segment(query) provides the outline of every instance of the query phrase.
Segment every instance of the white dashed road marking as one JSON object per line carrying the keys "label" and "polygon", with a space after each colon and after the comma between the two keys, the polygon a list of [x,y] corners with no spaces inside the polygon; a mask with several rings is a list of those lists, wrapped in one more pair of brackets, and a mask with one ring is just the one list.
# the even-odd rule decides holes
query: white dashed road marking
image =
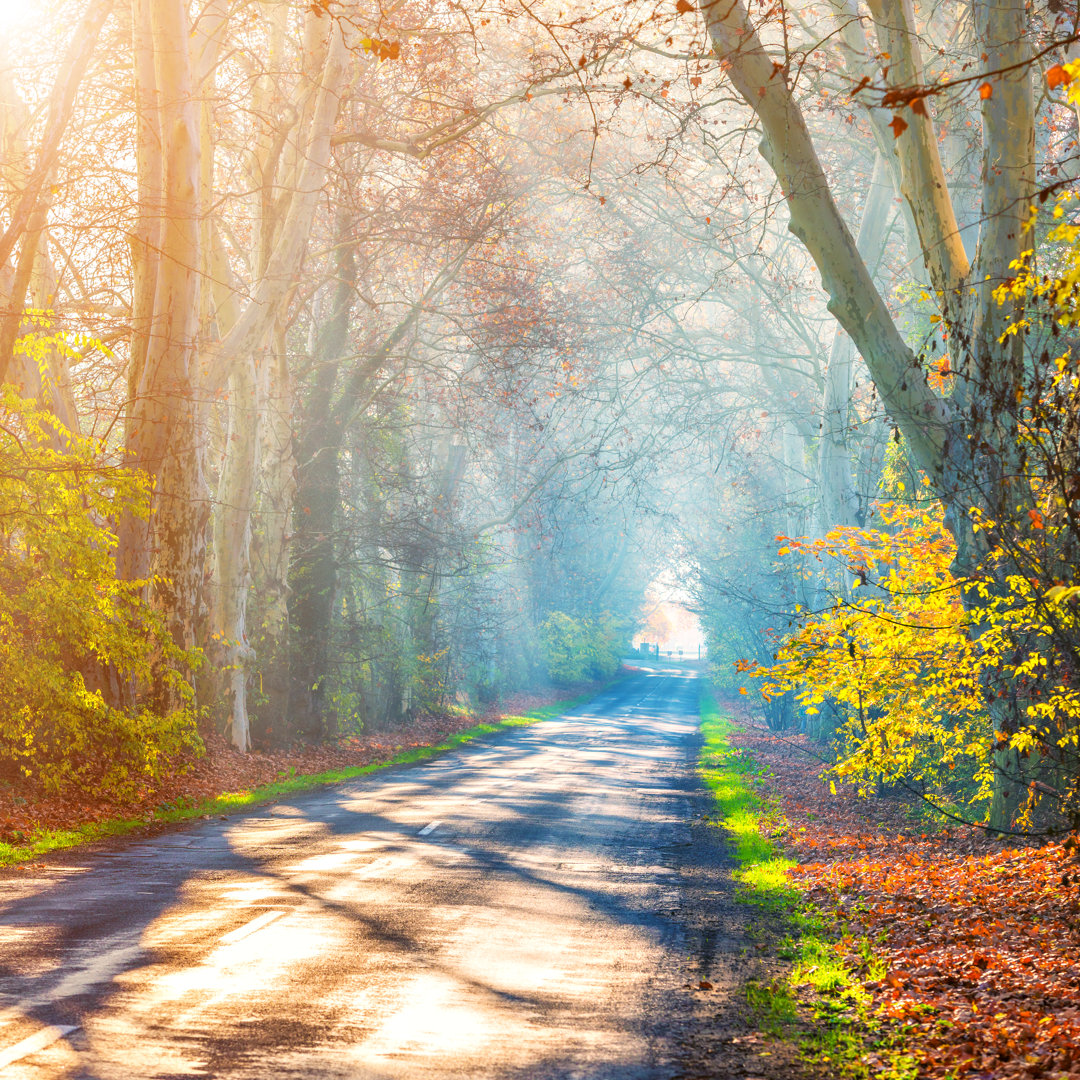
{"label": "white dashed road marking", "polygon": [[244,939],[287,913],[281,910],[272,910],[265,912],[243,925],[224,935],[221,939],[221,943],[232,943]]}
{"label": "white dashed road marking", "polygon": [[24,1039],[6,1050],[0,1050],[0,1070],[5,1067],[48,1047],[58,1040],[77,1030],[79,1026],[56,1025],[47,1027]]}

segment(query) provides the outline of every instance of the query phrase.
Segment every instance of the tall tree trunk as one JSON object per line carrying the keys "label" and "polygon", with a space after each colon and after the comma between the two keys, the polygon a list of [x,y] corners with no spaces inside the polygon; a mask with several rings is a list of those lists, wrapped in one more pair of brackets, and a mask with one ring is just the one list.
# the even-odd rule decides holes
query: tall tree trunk
{"label": "tall tree trunk", "polygon": [[258,511],[260,525],[258,552],[262,623],[259,629],[259,670],[265,704],[256,717],[254,736],[272,743],[284,742],[289,693],[288,660],[288,592],[289,552],[292,541],[292,516],[296,499],[297,473],[293,432],[295,397],[286,349],[285,322],[280,320],[274,331],[266,362],[260,375],[266,384],[261,393],[265,413],[262,425],[261,472],[262,480]]}
{"label": "tall tree trunk", "polygon": [[254,653],[248,640],[247,609],[251,578],[250,558],[252,515],[255,499],[260,431],[261,404],[255,358],[250,357],[247,363],[233,363],[229,387],[229,421],[226,456],[217,494],[214,524],[214,550],[215,588],[209,621],[214,655],[222,665],[227,722],[226,733],[235,748],[246,753],[251,745],[247,695],[247,684]]}
{"label": "tall tree trunk", "polygon": [[[193,368],[198,309],[199,226],[199,142],[189,47],[190,31],[185,0],[133,0],[133,14],[136,30],[136,89],[140,112],[156,108],[160,146],[142,144],[142,139],[154,133],[154,124],[140,125],[137,158],[140,187],[161,210],[160,239],[156,251],[143,250],[136,262],[135,295],[149,295],[148,276],[153,278],[152,302],[147,320],[144,359],[135,369],[127,439],[131,462],[147,471],[153,482],[151,519],[146,523],[126,514],[118,530],[118,568],[126,580],[153,579],[152,600],[163,611],[174,643],[185,648],[193,647],[204,567],[205,527],[209,510],[203,474],[204,445]],[[152,85],[146,86],[148,50],[153,60]]]}
{"label": "tall tree trunk", "polygon": [[[226,332],[219,344],[207,350],[210,388],[216,392],[223,378],[228,381],[229,433],[221,476],[215,534],[215,585],[210,620],[226,679],[224,695],[228,711],[228,728],[233,744],[243,752],[250,748],[247,685],[254,654],[248,639],[247,599],[251,581],[252,517],[259,466],[260,423],[265,404],[266,381],[256,369],[266,364],[266,342],[283,316],[303,262],[318,199],[324,187],[330,159],[330,135],[336,115],[346,53],[339,25],[312,12],[308,17],[309,31],[314,27],[318,65],[305,73],[311,103],[306,122],[296,134],[302,162],[289,190],[287,210],[279,215],[277,199],[259,199],[253,297],[224,323]],[[256,167],[265,187],[276,169],[270,149],[264,144]],[[214,280],[222,280],[229,272],[224,257],[215,268]]]}
{"label": "tall tree trunk", "polygon": [[[957,575],[973,572],[986,552],[986,535],[972,533],[968,516],[971,506],[983,506],[996,518],[1001,498],[1008,493],[1012,510],[1030,496],[1021,485],[1004,483],[1006,477],[1024,475],[1017,467],[1017,445],[1009,420],[1022,373],[1021,345],[997,343],[1010,312],[999,310],[991,293],[1021,249],[1023,228],[1033,192],[1033,112],[1025,40],[1026,9],[1023,0],[976,0],[976,38],[985,58],[991,94],[983,97],[983,229],[971,278],[976,287],[966,294],[969,266],[949,196],[929,113],[906,110],[907,129],[897,139],[904,196],[916,221],[931,280],[939,294],[957,381],[953,396],[947,403],[931,391],[918,361],[903,342],[838,211],[805,124],[780,65],[774,64],[740,2],[703,0],[701,6],[713,45],[736,89],[757,115],[765,135],[760,149],[785,192],[791,228],[812,255],[830,298],[829,309],[849,334],[866,361],[886,407],[904,433],[917,465],[930,477],[945,506],[947,524],[957,542]],[[915,89],[924,79],[910,0],[871,0],[881,51],[889,53],[888,84],[894,88]],[[1016,794],[1003,748],[990,824],[1007,828]],[[1009,722],[992,694],[989,709],[996,729]]]}
{"label": "tall tree trunk", "polygon": [[20,327],[23,320],[26,298],[37,260],[38,245],[45,229],[61,141],[73,114],[76,94],[97,43],[103,25],[113,5],[113,0],[92,0],[74,31],[51,94],[46,125],[35,163],[17,200],[8,227],[0,237],[0,268],[6,265],[18,243],[19,251],[7,301],[7,309],[0,322],[0,383],[6,381]]}
{"label": "tall tree trunk", "polygon": [[305,739],[322,738],[333,724],[326,706],[325,691],[331,656],[330,644],[333,608],[337,592],[337,558],[334,539],[340,504],[339,459],[344,429],[333,407],[339,368],[348,344],[349,316],[354,301],[357,270],[351,241],[352,217],[342,212],[336,229],[337,251],[336,282],[329,315],[316,337],[314,350],[315,382],[305,406],[307,421],[297,449],[297,486],[295,503],[293,547],[289,570],[290,660],[290,722]]}
{"label": "tall tree trunk", "polygon": [[831,190],[799,108],[749,20],[741,0],[731,3],[706,2],[701,5],[713,45],[737,91],[758,116],[764,135],[760,151],[773,170],[787,199],[790,230],[800,239],[813,258],[829,298],[828,308],[848,333],[866,361],[885,404],[906,435],[921,467],[942,486],[944,482],[946,445],[950,418],[944,404],[929,390],[917,360],[897,330],[831,194]]}

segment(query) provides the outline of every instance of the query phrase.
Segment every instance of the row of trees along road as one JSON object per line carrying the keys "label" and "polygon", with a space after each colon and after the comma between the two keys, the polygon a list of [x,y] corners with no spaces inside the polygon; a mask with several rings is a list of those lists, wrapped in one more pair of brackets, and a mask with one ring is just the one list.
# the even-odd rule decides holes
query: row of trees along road
{"label": "row of trees along road", "polygon": [[[352,723],[389,723],[461,695],[488,696],[538,679],[554,641],[586,641],[599,674],[630,630],[647,582],[669,563],[694,576],[716,654],[754,668],[769,718],[839,738],[842,768],[863,781],[906,783],[938,802],[982,797],[993,826],[1066,820],[1078,807],[1075,593],[1076,410],[1071,335],[1069,193],[1077,172],[1072,16],[1015,0],[921,7],[895,0],[592,7],[496,0],[386,10],[359,1],[55,0],[43,20],[11,30],[1,68],[3,221],[0,373],[37,411],[9,400],[13,505],[45,458],[69,501],[88,485],[73,456],[115,488],[111,510],[82,497],[94,548],[112,555],[112,578],[95,562],[97,588],[117,598],[105,626],[144,627],[142,651],[99,634],[77,647],[46,646],[11,617],[10,650],[50,651],[57,679],[87,692],[66,722],[93,745],[74,766],[41,701],[4,728],[5,753],[37,782],[100,782],[109,726],[123,716],[149,747],[128,762],[140,776],[193,744],[195,719],[221,727],[237,747],[331,737]],[[43,562],[61,612],[73,575],[70,553],[28,551],[28,528],[15,512],[5,528],[7,560]],[[929,615],[949,619],[952,683],[921,695],[911,687],[936,665]],[[924,569],[911,581],[892,574],[901,556]],[[900,641],[872,633],[892,619],[910,632]]]}

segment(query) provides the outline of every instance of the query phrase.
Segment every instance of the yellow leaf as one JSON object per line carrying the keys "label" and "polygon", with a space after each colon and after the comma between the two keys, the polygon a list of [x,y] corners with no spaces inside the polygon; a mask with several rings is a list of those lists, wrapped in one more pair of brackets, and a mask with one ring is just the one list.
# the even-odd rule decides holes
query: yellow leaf
{"label": "yellow leaf", "polygon": [[1045,598],[1053,603],[1061,603],[1080,593],[1080,586],[1067,587],[1058,585],[1053,587],[1046,592]]}

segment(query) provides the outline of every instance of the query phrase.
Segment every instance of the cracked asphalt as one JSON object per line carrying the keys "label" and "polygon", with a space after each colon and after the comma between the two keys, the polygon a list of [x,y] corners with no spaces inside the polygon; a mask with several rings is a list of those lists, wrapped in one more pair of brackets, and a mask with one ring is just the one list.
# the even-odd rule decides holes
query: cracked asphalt
{"label": "cracked asphalt", "polygon": [[753,967],[746,911],[732,901],[728,859],[717,830],[701,821],[709,803],[696,776],[698,682],[689,666],[633,674],[563,718],[509,731],[415,767],[397,768],[234,816],[56,858],[0,877],[0,1072],[13,1080],[212,1077],[442,1080],[465,1077],[602,1080],[779,1075],[780,1059],[747,1062],[737,988]]}

